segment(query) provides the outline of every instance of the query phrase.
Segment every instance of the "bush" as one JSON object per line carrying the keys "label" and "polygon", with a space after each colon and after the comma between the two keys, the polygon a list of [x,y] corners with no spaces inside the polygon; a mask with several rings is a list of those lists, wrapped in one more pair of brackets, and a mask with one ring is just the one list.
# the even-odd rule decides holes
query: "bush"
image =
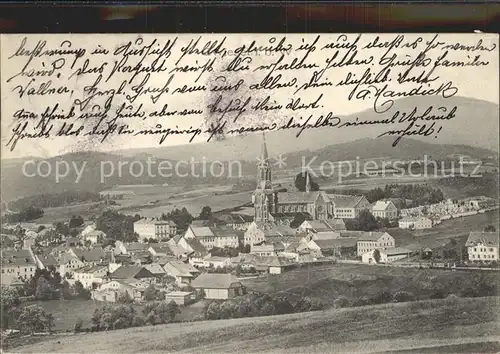
{"label": "bush", "polygon": [[366,306],[370,304],[370,299],[367,297],[362,297],[357,299],[352,302],[352,306],[357,307],[362,306]]}
{"label": "bush", "polygon": [[414,296],[412,293],[404,291],[399,291],[394,294],[393,299],[394,302],[406,302],[413,301],[415,297]]}
{"label": "bush", "polygon": [[340,296],[336,299],[335,300],[333,304],[335,309],[336,308],[342,308],[349,307],[350,303],[348,299],[344,296]]}
{"label": "bush", "polygon": [[83,327],[83,320],[80,318],[78,318],[75,324],[74,328],[74,332],[76,333],[81,332],[81,331]]}
{"label": "bush", "polygon": [[146,320],[143,316],[137,315],[133,317],[132,324],[133,327],[137,327],[144,326],[146,324]]}

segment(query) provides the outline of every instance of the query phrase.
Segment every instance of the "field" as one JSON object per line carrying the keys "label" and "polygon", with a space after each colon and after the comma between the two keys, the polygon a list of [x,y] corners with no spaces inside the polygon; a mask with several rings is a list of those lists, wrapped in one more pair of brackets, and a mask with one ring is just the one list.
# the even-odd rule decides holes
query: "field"
{"label": "field", "polygon": [[[455,271],[451,270],[386,267],[358,264],[335,264],[337,265],[313,266],[307,266],[277,275],[269,275],[257,278],[245,279],[241,281],[249,290],[266,293],[283,293],[292,298],[299,298],[305,296],[318,299],[328,305],[332,305],[334,300],[339,296],[345,296],[352,301],[364,297],[370,297],[385,291],[393,294],[398,291],[407,291],[413,293],[418,298],[425,299],[439,290],[446,294],[451,293],[456,294],[470,288],[479,277],[478,272],[468,271]],[[498,288],[499,282],[498,274],[489,273],[480,275],[485,277],[486,281]]]}
{"label": "field", "polygon": [[[139,214],[144,217],[159,217],[163,213],[167,213],[176,208],[181,208],[186,207],[189,212],[195,216],[199,214],[204,206],[210,206],[214,212],[224,209],[237,207],[251,202],[251,192],[235,192],[231,191],[232,185],[220,186],[202,185],[200,186],[193,186],[188,189],[174,186],[138,186],[125,188],[128,190],[132,190],[135,194],[121,200],[117,200],[117,205],[112,207],[116,210],[129,215]],[[48,208],[44,209],[44,216],[36,221],[42,223],[51,223],[55,221],[66,221],[74,215],[80,215],[85,218],[101,213],[103,210],[110,207],[102,202],[95,202],[91,203],[82,203],[60,207]]]}
{"label": "field", "polygon": [[[54,331],[60,331],[73,330],[76,322],[78,318],[82,319],[84,327],[88,328],[92,325],[91,320],[94,310],[97,308],[103,307],[106,303],[92,300],[52,300],[48,301],[37,301],[36,304],[40,305],[46,312],[51,313],[55,319]],[[204,304],[202,301],[187,307],[181,307],[181,314],[178,315],[176,319],[180,321],[192,320],[196,316],[200,315]],[[141,305],[134,305],[138,311],[141,311]],[[34,303],[30,302],[25,305],[30,305]]]}
{"label": "field", "polygon": [[496,315],[498,298],[459,299],[379,305],[357,308],[336,309],[288,315],[160,325],[97,333],[54,337],[41,342],[11,349],[16,352],[73,353],[133,353],[137,352],[158,353],[163,352],[208,353],[314,353],[337,352],[362,353],[401,353],[410,352],[427,353],[448,352],[459,353],[473,349],[496,353],[500,348],[498,343],[500,327]]}
{"label": "field", "polygon": [[397,247],[404,247],[413,244],[418,244],[424,247],[433,247],[439,244],[446,243],[449,239],[458,238],[463,238],[469,235],[471,231],[482,231],[486,225],[493,225],[497,230],[500,229],[499,216],[498,210],[490,212],[447,220],[436,226],[430,229],[420,230],[405,230],[396,228],[387,230],[389,234],[395,238]]}
{"label": "field", "polygon": [[[91,300],[51,300],[49,301],[39,301],[35,303],[41,306],[46,312],[51,313],[55,319],[55,325],[54,330],[59,331],[72,330],[78,318],[82,319],[85,327],[91,326],[91,320],[93,313],[96,308],[102,307],[104,303]],[[34,303],[26,303],[26,305],[30,305]]]}

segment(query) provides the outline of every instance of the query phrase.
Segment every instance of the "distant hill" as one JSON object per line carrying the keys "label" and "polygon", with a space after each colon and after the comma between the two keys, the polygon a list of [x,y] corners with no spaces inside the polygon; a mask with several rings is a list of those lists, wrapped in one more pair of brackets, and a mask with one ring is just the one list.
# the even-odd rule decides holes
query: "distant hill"
{"label": "distant hill", "polygon": [[[22,171],[23,162],[17,163],[2,164],[1,185],[3,202],[14,198],[42,193],[53,192],[63,192],[69,190],[79,190],[91,192],[98,192],[116,185],[133,184],[162,184],[166,183],[186,186],[204,183],[235,183],[239,177],[233,174],[233,178],[219,177],[212,177],[210,173],[202,174],[198,167],[193,175],[190,165],[180,164],[179,176],[174,176],[176,161],[164,157],[157,158],[153,155],[143,152],[137,155],[133,156],[94,152],[77,152],[63,155],[45,160],[51,165],[52,173],[49,177],[29,177],[24,175]],[[287,169],[299,169],[302,165],[302,158],[306,157],[306,163],[314,157],[316,162],[310,165],[317,166],[324,161],[329,161],[333,162],[359,159],[380,158],[415,159],[422,158],[424,154],[439,160],[453,154],[462,154],[477,158],[489,157],[493,152],[485,149],[462,145],[444,145],[432,144],[412,139],[404,139],[395,148],[391,146],[392,138],[385,137],[377,139],[365,139],[329,146],[315,150],[303,150],[290,153],[284,155]],[[65,161],[74,164],[80,169],[86,161],[82,176],[76,184],[77,174],[72,166],[67,176],[56,183],[54,172],[57,161]],[[259,146],[259,152],[248,160],[241,163],[243,177],[254,178],[257,170],[256,158],[260,153],[260,142],[254,143]],[[157,166],[164,160],[168,160],[169,164],[174,167],[170,170],[172,176],[166,178],[158,174]],[[145,170],[141,176],[137,176],[140,167],[136,166],[130,170],[130,164],[134,161],[141,164]],[[147,173],[147,163],[149,157],[157,162],[152,166],[152,174]],[[279,155],[269,147],[269,155],[273,157]],[[27,173],[33,173],[35,167],[29,164]],[[114,173],[109,169],[114,165]],[[101,168],[104,173],[101,179]],[[46,169],[41,173],[47,173]],[[190,161],[191,157],[185,160]],[[120,162],[122,167],[120,172]],[[112,175],[108,177],[104,174]]]}
{"label": "distant hill", "polygon": [[[443,122],[443,128],[437,140],[433,137],[414,137],[427,143],[433,143],[472,146],[499,152],[499,105],[490,102],[464,97],[452,97],[445,100],[439,97],[419,97],[415,96],[394,101],[394,106],[382,116],[389,119],[397,110],[409,112],[416,106],[420,114],[429,106],[438,107],[444,104],[450,109],[454,106],[458,107],[456,117],[452,120]],[[249,135],[230,137],[225,140],[175,146],[120,150],[120,154],[131,156],[139,154],[151,154],[157,157],[180,160],[189,160],[192,156],[196,159],[219,160],[239,159],[244,160],[254,160],[259,155],[262,138],[261,134],[247,134]],[[332,145],[350,142],[361,139],[374,138],[390,128],[379,125],[377,126],[347,127],[341,129],[333,128],[307,129],[296,139],[297,130],[276,131],[266,133],[268,148],[274,155],[285,154],[303,150],[316,150]],[[353,121],[358,117],[360,121],[380,119],[371,109],[343,117],[343,120]],[[387,142],[389,149],[394,138]],[[398,125],[401,129],[406,126]]]}

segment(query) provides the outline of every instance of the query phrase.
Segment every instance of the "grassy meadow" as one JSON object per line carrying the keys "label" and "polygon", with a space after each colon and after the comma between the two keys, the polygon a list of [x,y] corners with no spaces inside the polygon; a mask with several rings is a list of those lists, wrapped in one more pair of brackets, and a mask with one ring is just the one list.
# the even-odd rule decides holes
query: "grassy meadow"
{"label": "grassy meadow", "polygon": [[134,353],[138,352],[157,353],[164,352],[207,353],[316,353],[335,352],[370,353],[439,352],[441,347],[446,352],[464,352],[463,348],[489,348],[498,351],[499,325],[497,320],[498,298],[474,298],[468,299],[456,298],[339,309],[286,315],[197,322],[150,326],[105,332],[64,336],[55,336],[38,343],[12,348],[12,352],[77,353]]}

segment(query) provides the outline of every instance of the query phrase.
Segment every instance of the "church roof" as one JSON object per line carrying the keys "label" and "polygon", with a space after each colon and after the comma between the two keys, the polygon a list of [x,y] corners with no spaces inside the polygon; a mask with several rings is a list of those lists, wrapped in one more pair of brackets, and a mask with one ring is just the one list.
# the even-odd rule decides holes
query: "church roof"
{"label": "church roof", "polygon": [[364,196],[348,195],[342,195],[332,194],[328,196],[330,197],[330,198],[333,202],[336,208],[353,208],[357,206],[364,198]]}
{"label": "church roof", "polygon": [[302,203],[311,203],[315,201],[318,197],[321,191],[315,191],[311,192],[284,192],[278,194],[278,204],[286,204],[291,203],[289,204]]}

